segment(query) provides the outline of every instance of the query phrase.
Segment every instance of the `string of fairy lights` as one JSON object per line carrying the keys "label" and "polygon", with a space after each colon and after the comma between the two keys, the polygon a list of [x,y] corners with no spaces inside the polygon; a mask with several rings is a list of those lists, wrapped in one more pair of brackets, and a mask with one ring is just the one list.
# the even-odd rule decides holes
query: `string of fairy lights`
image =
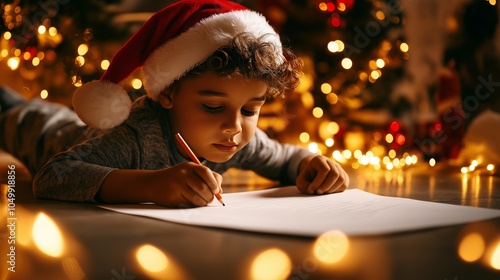
{"label": "string of fairy lights", "polygon": [[[318,120],[317,131],[304,131],[299,133],[298,142],[314,153],[330,156],[342,164],[356,169],[365,167],[377,170],[391,170],[407,168],[423,161],[418,151],[403,148],[411,142],[398,121],[392,121],[385,131],[374,132],[367,140],[366,133],[355,131],[342,131],[341,123],[331,120],[326,111],[345,101],[343,94],[338,92],[341,86],[336,79],[321,83],[319,87],[322,94],[329,107],[315,106],[314,98],[310,90],[311,86],[317,82],[313,76],[305,72],[301,79],[301,84],[297,90],[301,97],[302,107],[306,110],[310,110],[311,117]],[[16,0],[10,4],[2,4],[2,19],[7,30],[0,34],[0,62],[6,65],[8,70],[19,72],[25,80],[36,80],[37,76],[33,74],[37,68],[52,67],[58,55],[57,48],[66,38],[53,23],[50,17],[45,17],[43,21],[31,31],[22,36],[14,32],[26,24],[26,14],[20,4],[20,0]],[[397,54],[405,60],[410,58],[410,46],[402,40],[391,41],[382,40],[372,58],[362,67],[357,67],[357,74],[358,82],[348,87],[349,91],[359,91],[369,83],[374,84],[383,76],[385,67],[393,63],[389,53],[397,49]],[[100,74],[108,68],[110,56],[96,55],[98,46],[92,43],[92,30],[84,30],[83,42],[75,45],[73,64],[78,71],[94,72]],[[352,6],[355,0],[340,0],[333,2],[319,2],[317,9],[330,15],[329,23],[333,29],[343,26],[342,17]],[[494,164],[475,160],[460,170],[465,174],[480,170],[495,171]],[[333,39],[324,46],[332,55],[343,55],[347,43],[340,39]],[[403,19],[396,15],[389,15],[378,9],[373,15],[382,22],[389,16],[392,22],[399,22]],[[340,66],[346,71],[353,70],[358,62],[344,56],[340,61]],[[69,78],[74,89],[82,85],[82,77],[75,70]],[[142,89],[142,82],[136,75],[127,80],[129,87],[136,89]],[[45,100],[51,94],[47,88],[41,88],[37,96]],[[432,158],[426,163],[431,167],[435,166],[437,159]],[[321,141],[313,141],[313,135],[318,135]],[[37,44],[19,44],[34,40]],[[492,5],[497,3],[493,0],[489,0]],[[343,144],[336,144],[341,139]]]}

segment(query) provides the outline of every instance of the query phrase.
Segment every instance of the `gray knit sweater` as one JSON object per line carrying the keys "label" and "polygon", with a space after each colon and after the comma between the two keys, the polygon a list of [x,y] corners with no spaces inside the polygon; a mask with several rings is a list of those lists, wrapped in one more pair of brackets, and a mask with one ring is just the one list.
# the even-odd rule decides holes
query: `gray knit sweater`
{"label": "gray knit sweater", "polygon": [[[135,102],[129,118],[121,125],[103,132],[87,129],[72,112],[66,108],[45,102],[32,102],[9,111],[0,117],[0,132],[6,137],[0,137],[0,147],[21,159],[35,175],[33,184],[33,191],[38,198],[85,202],[95,202],[95,196],[108,173],[116,169],[133,169],[156,170],[182,163],[187,161],[176,148],[169,124],[167,111],[148,98],[141,98]],[[221,174],[232,167],[241,169],[252,170],[269,179],[279,181],[283,184],[295,184],[298,167],[302,159],[313,154],[308,151],[291,145],[281,144],[269,138],[262,130],[258,130],[247,146],[233,156],[229,161],[222,163],[203,161],[202,164]]]}

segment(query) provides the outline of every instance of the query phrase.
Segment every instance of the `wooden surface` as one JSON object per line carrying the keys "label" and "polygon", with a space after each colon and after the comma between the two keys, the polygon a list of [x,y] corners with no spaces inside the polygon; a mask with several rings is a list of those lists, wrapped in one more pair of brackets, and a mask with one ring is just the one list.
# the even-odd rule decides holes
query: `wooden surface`
{"label": "wooden surface", "polygon": [[[8,271],[7,255],[10,251],[8,240],[10,232],[2,225],[0,245],[2,264],[0,274],[1,279],[152,279],[254,279],[254,273],[261,273],[268,277],[280,270],[290,279],[500,279],[500,270],[491,267],[495,250],[500,251],[500,219],[464,225],[381,236],[357,237],[347,237],[348,250],[337,262],[323,263],[314,252],[318,248],[324,250],[325,254],[335,256],[339,248],[334,242],[328,246],[318,247],[315,239],[206,228],[179,224],[111,212],[90,204],[69,203],[34,199],[31,192],[29,180],[20,180],[16,184],[15,210],[16,224],[15,272]],[[461,175],[455,168],[418,166],[408,170],[387,172],[368,170],[348,170],[351,177],[351,188],[357,188],[377,194],[462,205],[500,209],[500,177],[486,175]],[[272,187],[272,183],[248,173],[231,172],[225,175],[225,192],[248,191]],[[458,252],[472,234],[484,242],[473,243],[464,258],[473,258],[472,262],[464,261]],[[7,221],[7,200],[3,199],[0,214],[1,221]],[[269,271],[258,265],[266,254],[272,257],[262,262],[271,266]],[[48,255],[58,244],[62,244],[62,251],[56,256]],[[2,198],[7,193],[7,186],[1,184]],[[59,230],[60,236],[53,232],[51,228]],[[147,270],[163,269],[157,273]],[[139,262],[146,257],[146,265]],[[149,267],[159,261],[158,267]],[[40,223],[48,220],[44,228]],[[147,252],[145,257],[137,252]],[[44,243],[50,249],[43,249]]]}

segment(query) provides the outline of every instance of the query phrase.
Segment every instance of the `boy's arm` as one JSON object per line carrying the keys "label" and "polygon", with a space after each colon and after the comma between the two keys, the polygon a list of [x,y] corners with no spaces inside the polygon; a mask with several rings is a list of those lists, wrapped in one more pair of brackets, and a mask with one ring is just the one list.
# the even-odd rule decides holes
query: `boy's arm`
{"label": "boy's arm", "polygon": [[219,192],[222,181],[222,177],[220,174],[213,172],[207,167],[193,163],[189,162],[160,170],[115,170],[109,173],[103,182],[96,196],[97,201],[108,203],[131,203],[154,202],[160,205],[170,207],[181,207],[204,206],[213,200],[214,194]]}
{"label": "boy's arm", "polygon": [[278,141],[271,139],[262,131],[257,129],[254,137],[250,143],[244,149],[244,155],[240,158],[235,159],[241,164],[240,168],[254,171],[258,174],[266,178],[279,181],[284,185],[293,185],[298,175],[299,166],[303,159],[316,156],[309,151],[293,145],[279,143]]}
{"label": "boy's arm", "polygon": [[127,126],[120,126],[99,137],[91,139],[64,152],[58,154],[51,158],[39,171],[34,178],[33,185],[33,192],[37,198],[51,199],[67,201],[86,202],[95,202],[95,196],[104,180],[111,171],[118,169],[131,169],[138,168],[141,160],[139,154],[139,143],[133,140],[134,130]]}

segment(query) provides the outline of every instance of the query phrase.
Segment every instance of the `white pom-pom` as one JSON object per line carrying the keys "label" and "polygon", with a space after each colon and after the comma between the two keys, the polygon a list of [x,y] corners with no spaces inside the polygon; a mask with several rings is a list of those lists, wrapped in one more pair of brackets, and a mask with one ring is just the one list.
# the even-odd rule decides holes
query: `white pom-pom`
{"label": "white pom-pom", "polygon": [[93,81],[85,84],[76,90],[73,96],[73,106],[76,113],[81,120],[91,127],[98,128],[104,130],[114,127],[124,122],[129,115],[132,103],[125,90],[120,86],[111,82],[97,81]]}

